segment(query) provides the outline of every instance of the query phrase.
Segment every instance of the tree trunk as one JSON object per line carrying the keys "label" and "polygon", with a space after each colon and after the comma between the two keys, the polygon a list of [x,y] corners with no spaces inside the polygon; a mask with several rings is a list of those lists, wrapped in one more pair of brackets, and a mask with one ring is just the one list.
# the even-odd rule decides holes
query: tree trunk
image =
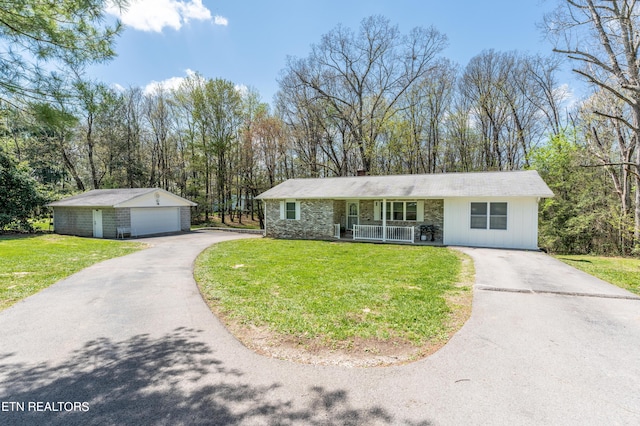
{"label": "tree trunk", "polygon": [[[635,178],[635,214],[634,243],[634,248],[640,248],[640,146],[636,150],[636,173],[634,174]],[[640,129],[636,129],[635,137],[638,142],[640,135]]]}
{"label": "tree trunk", "polygon": [[93,117],[90,113],[87,119],[87,126],[86,139],[88,159],[92,181],[93,189],[99,189],[99,181],[98,181],[94,158],[94,145],[92,135]]}
{"label": "tree trunk", "polygon": [[80,177],[79,176],[75,167],[69,158],[61,142],[61,152],[65,166],[69,171],[74,179],[76,183],[77,189],[81,191],[85,191],[85,187]]}

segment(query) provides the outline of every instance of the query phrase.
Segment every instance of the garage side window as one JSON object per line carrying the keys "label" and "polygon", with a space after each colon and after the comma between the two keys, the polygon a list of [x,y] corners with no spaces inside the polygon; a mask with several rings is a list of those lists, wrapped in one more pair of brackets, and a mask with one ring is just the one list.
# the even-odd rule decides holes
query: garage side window
{"label": "garage side window", "polygon": [[490,229],[507,230],[507,203],[501,203],[490,203]]}
{"label": "garage side window", "polygon": [[507,202],[493,202],[489,203],[483,202],[471,202],[471,210],[470,225],[471,229],[482,229],[505,230],[507,229]]}
{"label": "garage side window", "polygon": [[473,229],[487,229],[487,203],[483,203],[471,202],[471,216],[470,227]]}

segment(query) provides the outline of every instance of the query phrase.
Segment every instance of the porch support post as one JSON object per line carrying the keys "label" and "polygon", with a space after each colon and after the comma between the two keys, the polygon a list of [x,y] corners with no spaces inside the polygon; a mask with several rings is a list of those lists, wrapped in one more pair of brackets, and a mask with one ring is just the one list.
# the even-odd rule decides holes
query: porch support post
{"label": "porch support post", "polygon": [[386,242],[386,199],[383,199],[382,202],[382,222],[383,232],[382,241],[385,242]]}

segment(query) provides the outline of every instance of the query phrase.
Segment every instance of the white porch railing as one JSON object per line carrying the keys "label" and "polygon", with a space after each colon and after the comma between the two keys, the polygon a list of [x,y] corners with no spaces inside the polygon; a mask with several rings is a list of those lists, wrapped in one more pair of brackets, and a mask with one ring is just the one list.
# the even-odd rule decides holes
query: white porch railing
{"label": "white porch railing", "polygon": [[353,225],[353,240],[382,240],[383,230],[382,226],[372,225]]}
{"label": "white porch railing", "polygon": [[414,227],[386,226],[386,238],[383,239],[384,227],[380,225],[353,225],[353,240],[371,240],[384,241],[382,240],[397,242],[414,242]]}
{"label": "white porch railing", "polygon": [[341,225],[339,224],[334,224],[334,236],[336,239],[340,239],[341,235]]}
{"label": "white porch railing", "polygon": [[406,227],[390,226],[386,226],[386,240],[389,241],[414,242],[414,227]]}

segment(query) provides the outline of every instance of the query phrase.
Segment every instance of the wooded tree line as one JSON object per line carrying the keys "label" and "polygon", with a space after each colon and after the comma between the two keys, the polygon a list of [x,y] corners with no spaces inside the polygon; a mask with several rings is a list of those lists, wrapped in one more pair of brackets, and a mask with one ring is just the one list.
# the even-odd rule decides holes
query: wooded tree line
{"label": "wooded tree line", "polygon": [[[637,67],[637,23],[635,2],[560,1],[558,11],[546,18],[551,36],[576,32],[575,44],[556,43],[559,55],[542,56],[516,52],[482,51],[463,67],[443,57],[447,37],[433,28],[416,28],[405,35],[385,17],[367,17],[356,30],[338,26],[322,37],[305,58],[289,58],[278,80],[280,86],[272,106],[262,101],[257,91],[236,86],[234,82],[191,74],[180,87],[144,93],[139,87],[119,90],[88,80],[77,66],[60,81],[60,90],[45,98],[28,99],[22,104],[3,102],[2,149],[31,170],[31,174],[53,197],[91,188],[136,187],[161,187],[195,201],[203,221],[217,213],[224,220],[247,214],[262,219],[258,203],[251,202],[257,194],[290,177],[353,176],[359,169],[371,174],[430,173],[537,168],[557,195],[541,205],[543,245],[554,251],[581,252],[632,253],[640,239],[640,150],[637,144],[640,125],[640,85]],[[568,56],[593,88],[593,94],[581,102],[569,103],[568,89],[558,84],[561,56]]]}

